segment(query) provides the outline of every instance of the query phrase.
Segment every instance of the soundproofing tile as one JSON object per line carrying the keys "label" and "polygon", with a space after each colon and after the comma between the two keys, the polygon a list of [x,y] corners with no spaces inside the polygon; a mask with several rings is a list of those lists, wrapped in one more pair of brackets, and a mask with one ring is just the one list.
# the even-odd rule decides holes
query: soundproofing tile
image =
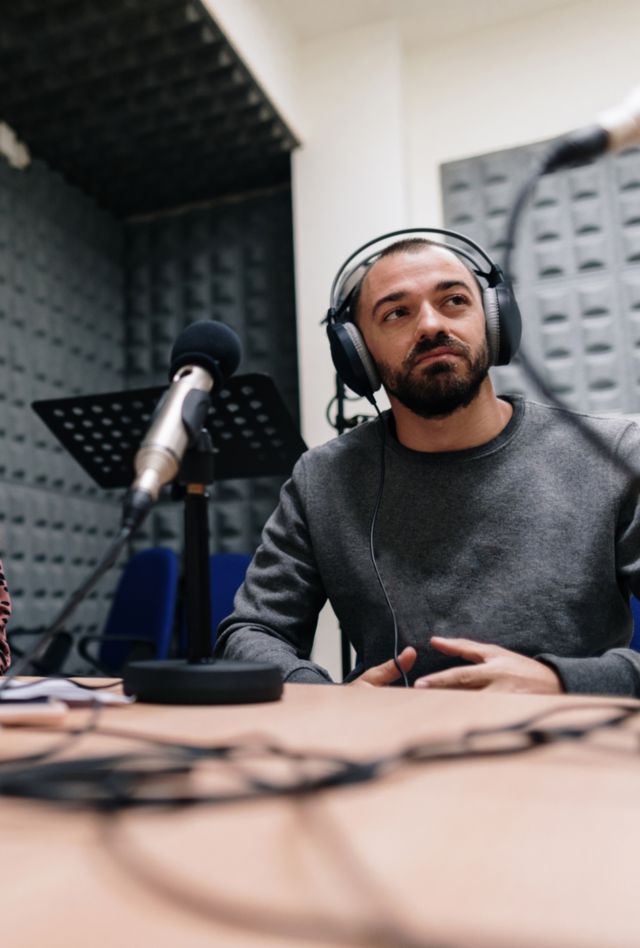
{"label": "soundproofing tile", "polygon": [[3,120],[9,123],[32,153],[119,217],[166,208],[289,181],[289,155],[297,141],[200,0],[22,0],[5,6],[0,27],[0,98]]}
{"label": "soundproofing tile", "polygon": [[[585,166],[547,175],[540,182],[519,228],[515,258],[515,287],[523,317],[523,346],[540,367],[549,387],[572,408],[595,412],[640,413],[640,148],[613,156],[607,156]],[[440,168],[446,226],[471,236],[500,261],[503,257],[506,217],[518,189],[545,143],[450,162]],[[491,372],[499,393],[523,393],[541,399],[516,360],[511,366],[495,368]]]}
{"label": "soundproofing tile", "polygon": [[[241,370],[271,373],[295,419],[298,415],[289,154],[297,142],[198,0],[25,0],[7,7],[0,28],[0,118],[11,125],[30,150],[33,160],[26,172],[15,171],[0,158],[0,372],[0,548],[14,601],[13,627],[36,627],[50,622],[65,599],[86,578],[119,522],[120,496],[100,490],[56,442],[29,407],[32,401],[165,382],[170,350],[180,330],[195,319],[217,317],[238,330],[246,350]],[[277,498],[281,477],[213,485],[211,511],[212,549],[252,551]],[[182,549],[182,505],[166,502],[149,519],[135,545],[166,544]],[[91,632],[101,629],[118,572],[115,568],[70,621],[70,628]]]}
{"label": "soundproofing tile", "polygon": [[[31,401],[165,382],[171,347],[181,329],[196,318],[219,317],[237,330],[245,346],[241,371],[265,371],[273,376],[295,419],[298,409],[290,195],[286,187],[184,213],[121,223],[38,161],[24,174],[0,164],[0,327],[4,339],[0,362],[5,381],[0,390],[0,548],[14,601],[13,627],[37,628],[51,621],[67,597],[88,575],[120,521],[120,492],[102,492],[61,448],[29,406]],[[213,484],[210,516],[211,550],[250,551],[256,547],[264,523],[276,504],[282,477]],[[164,501],[146,522],[133,547],[166,544],[181,552],[183,540],[182,504]],[[119,571],[115,568],[70,621],[69,629],[93,633],[102,628]]]}
{"label": "soundproofing tile", "polygon": [[[212,318],[220,320],[238,332],[244,350],[239,373],[265,372],[272,377],[296,424],[299,420],[291,203],[290,188],[284,187],[213,202],[207,206],[175,213],[130,218],[126,226],[127,283],[127,359],[125,377],[129,389],[166,382],[172,344],[185,326],[197,319]],[[246,480],[224,480],[211,489],[210,524],[212,549],[223,552],[250,552],[256,549],[264,523],[276,504],[284,477],[265,477]],[[162,543],[181,549],[183,532],[181,505],[166,504],[149,517],[137,544]]]}
{"label": "soundproofing tile", "polygon": [[[1,161],[0,173],[0,332],[3,342],[0,353],[0,442],[0,548],[14,604],[12,626],[34,628],[50,622],[72,590],[81,584],[105,548],[118,523],[118,508],[111,495],[99,490],[63,450],[29,407],[32,400],[122,384],[124,375],[124,291],[122,226],[38,161],[22,174]],[[112,572],[70,621],[70,628],[99,629],[117,573]]]}

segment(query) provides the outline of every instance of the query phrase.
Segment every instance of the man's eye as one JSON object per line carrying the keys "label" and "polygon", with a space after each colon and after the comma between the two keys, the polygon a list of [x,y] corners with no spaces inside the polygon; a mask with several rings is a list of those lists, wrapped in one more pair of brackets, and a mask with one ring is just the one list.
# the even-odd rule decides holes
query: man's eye
{"label": "man's eye", "polygon": [[455,306],[464,306],[469,304],[469,299],[465,295],[461,294],[456,294],[446,299],[446,302],[451,304]]}
{"label": "man's eye", "polygon": [[398,319],[407,314],[407,309],[404,307],[398,307],[384,315],[383,321],[393,321]]}

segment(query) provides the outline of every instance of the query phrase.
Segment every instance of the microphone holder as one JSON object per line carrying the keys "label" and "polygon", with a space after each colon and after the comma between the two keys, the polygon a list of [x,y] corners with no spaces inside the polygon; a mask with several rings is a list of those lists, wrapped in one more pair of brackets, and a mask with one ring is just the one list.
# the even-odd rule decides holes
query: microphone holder
{"label": "microphone holder", "polygon": [[[347,398],[345,384],[337,372],[335,376],[336,388],[336,394],[332,400],[336,405],[336,412],[334,421],[329,420],[339,435],[356,426],[363,419],[357,416],[353,418],[347,418],[345,414],[345,405]],[[347,678],[352,670],[351,646],[348,638],[343,629],[340,629],[340,643],[341,665],[343,680]]]}

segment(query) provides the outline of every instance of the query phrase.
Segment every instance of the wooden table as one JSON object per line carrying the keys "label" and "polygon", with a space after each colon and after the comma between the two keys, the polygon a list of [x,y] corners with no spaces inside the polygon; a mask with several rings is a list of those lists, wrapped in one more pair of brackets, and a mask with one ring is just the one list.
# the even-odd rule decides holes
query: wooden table
{"label": "wooden table", "polygon": [[[330,790],[306,800],[270,800],[173,812],[129,812],[110,821],[82,811],[4,799],[0,806],[1,866],[0,943],[4,948],[137,945],[142,948],[358,944],[438,945],[490,948],[626,948],[640,946],[637,858],[640,851],[640,757],[613,732],[594,742],[553,744],[516,757],[407,766],[373,783]],[[291,685],[280,703],[253,706],[198,708],[142,705],[104,710],[101,725],[177,739],[226,742],[261,733],[297,749],[330,750],[362,758],[418,740],[457,735],[471,726],[487,726],[513,721],[550,706],[599,705],[597,699]],[[0,754],[25,753],[51,740],[53,735],[6,728],[0,734]],[[73,754],[121,750],[128,742],[91,735],[74,748]],[[177,903],[157,886],[180,885],[193,894],[193,904]],[[137,869],[157,875],[152,886]],[[77,710],[71,719],[78,722],[89,712]],[[640,720],[629,727],[640,735]]]}

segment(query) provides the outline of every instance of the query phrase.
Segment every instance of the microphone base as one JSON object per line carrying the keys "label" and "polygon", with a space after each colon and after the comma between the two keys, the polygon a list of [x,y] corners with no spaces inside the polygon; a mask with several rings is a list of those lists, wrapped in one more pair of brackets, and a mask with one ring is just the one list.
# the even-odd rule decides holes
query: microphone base
{"label": "microphone base", "polygon": [[283,689],[282,677],[278,666],[262,663],[210,659],[195,663],[177,660],[135,661],[127,664],[123,670],[123,687],[125,694],[135,696],[139,702],[162,704],[191,705],[243,704],[276,701],[281,697]]}

